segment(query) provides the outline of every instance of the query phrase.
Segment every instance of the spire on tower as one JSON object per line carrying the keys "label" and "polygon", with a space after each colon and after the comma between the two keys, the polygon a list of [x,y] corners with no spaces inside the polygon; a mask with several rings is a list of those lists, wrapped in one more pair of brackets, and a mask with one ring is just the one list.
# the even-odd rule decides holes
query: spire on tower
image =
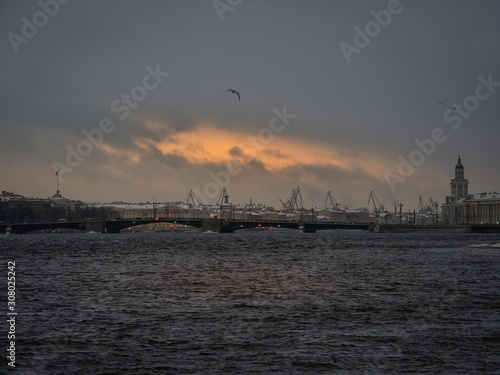
{"label": "spire on tower", "polygon": [[52,198],[52,199],[56,199],[63,198],[60,193],[59,186],[59,174],[57,169],[56,174],[56,193]]}
{"label": "spire on tower", "polygon": [[464,176],[464,168],[461,161],[461,157],[459,154],[457,163],[455,167],[455,178],[450,181],[451,187],[451,196],[457,196],[462,197],[468,195],[468,180]]}

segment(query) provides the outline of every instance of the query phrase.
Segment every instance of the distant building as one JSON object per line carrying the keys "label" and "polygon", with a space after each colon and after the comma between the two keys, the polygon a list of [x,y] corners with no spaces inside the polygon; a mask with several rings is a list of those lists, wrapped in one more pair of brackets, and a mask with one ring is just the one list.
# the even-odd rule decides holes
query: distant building
{"label": "distant building", "polygon": [[159,218],[210,218],[210,213],[207,209],[182,203],[183,202],[171,203],[134,203],[114,202],[110,204],[90,203],[93,207],[103,207],[108,209],[108,219],[115,219],[119,218],[124,219],[131,219],[142,218],[146,219]]}
{"label": "distant building", "polygon": [[455,178],[450,181],[451,191],[450,195],[446,196],[444,205],[442,205],[442,216],[444,224],[461,224],[465,223],[465,213],[464,211],[465,207],[462,201],[468,197],[468,181],[465,177],[464,172],[464,168],[462,164],[460,156],[459,155],[455,170]]}
{"label": "distant building", "polygon": [[46,218],[50,215],[51,209],[51,201],[48,199],[44,199],[29,197],[25,197],[18,194],[2,191],[0,198],[0,223],[21,223],[26,222],[26,223],[46,220]]}
{"label": "distant building", "polygon": [[73,201],[69,199],[65,198],[58,193],[50,198],[49,198],[53,207],[58,207],[70,209],[75,209],[75,208],[79,202],[77,201]]}
{"label": "distant building", "polygon": [[369,221],[369,214],[367,211],[361,210],[347,210],[346,213],[346,218],[348,222],[357,223],[368,223]]}
{"label": "distant building", "polygon": [[317,213],[318,216],[324,216],[329,218],[329,221],[336,222],[347,222],[347,216],[345,211],[336,210],[330,209],[323,209],[318,212]]}
{"label": "distant building", "polygon": [[465,223],[478,224],[500,224],[500,194],[495,192],[493,193],[478,193],[464,200],[463,203],[465,207]]}
{"label": "distant building", "polygon": [[491,193],[484,193],[468,194],[468,181],[464,175],[464,168],[462,164],[460,155],[455,170],[455,178],[450,181],[451,187],[451,194],[446,197],[446,201],[442,208],[442,216],[444,224],[500,224],[500,194],[495,192]]}
{"label": "distant building", "polygon": [[464,168],[461,162],[461,159],[459,155],[457,163],[455,167],[455,178],[450,181],[451,188],[451,192],[450,199],[454,197],[463,197],[468,196],[468,186],[469,182],[464,176]]}

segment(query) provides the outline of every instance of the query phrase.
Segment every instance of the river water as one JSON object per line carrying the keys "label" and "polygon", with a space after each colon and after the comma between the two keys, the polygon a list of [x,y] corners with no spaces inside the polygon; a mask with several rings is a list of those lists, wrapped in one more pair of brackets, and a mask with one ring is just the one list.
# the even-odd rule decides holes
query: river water
{"label": "river water", "polygon": [[[500,374],[500,249],[467,247],[472,244],[500,241],[500,235],[448,234],[383,234],[360,231],[328,231],[306,234],[288,230],[252,230],[230,234],[174,233],[0,235],[0,256],[6,277],[8,260],[16,262],[16,369],[10,369],[4,355],[0,367],[0,373],[39,374],[443,374]],[[7,316],[7,282],[5,276],[0,311]],[[5,355],[10,343],[5,332],[0,338]]]}

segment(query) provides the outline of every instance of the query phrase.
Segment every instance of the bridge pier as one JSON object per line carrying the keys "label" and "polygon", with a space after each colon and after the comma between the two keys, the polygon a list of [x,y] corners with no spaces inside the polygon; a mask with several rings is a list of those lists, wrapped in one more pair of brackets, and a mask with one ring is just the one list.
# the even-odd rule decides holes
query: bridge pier
{"label": "bridge pier", "polygon": [[106,220],[94,219],[86,219],[84,220],[85,224],[85,230],[87,233],[90,232],[105,233],[106,231]]}
{"label": "bridge pier", "polygon": [[298,227],[298,231],[300,232],[307,233],[316,233],[316,229],[310,228],[307,227],[305,222],[303,221],[299,221]]}
{"label": "bridge pier", "polygon": [[233,227],[232,229],[229,224],[226,220],[208,219],[202,219],[202,224],[201,228],[203,233],[209,232],[222,233],[232,233],[235,231]]}

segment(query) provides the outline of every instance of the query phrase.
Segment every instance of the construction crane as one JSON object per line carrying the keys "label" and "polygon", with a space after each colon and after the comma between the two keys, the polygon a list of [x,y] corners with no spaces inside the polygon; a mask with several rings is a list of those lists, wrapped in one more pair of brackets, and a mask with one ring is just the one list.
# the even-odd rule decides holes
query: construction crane
{"label": "construction crane", "polygon": [[422,196],[421,194],[419,197],[419,203],[418,205],[419,209],[419,213],[423,213],[424,211],[424,206]]}
{"label": "construction crane", "polygon": [[341,207],[340,206],[335,199],[332,194],[331,191],[328,191],[325,201],[324,206],[326,208],[328,208],[328,203],[329,203],[332,209],[337,210]]}
{"label": "construction crane", "polygon": [[431,196],[424,205],[422,195],[420,195],[419,200],[419,211],[420,213],[431,214],[434,212],[436,203],[435,200],[434,202]]}
{"label": "construction crane", "polygon": [[[200,201],[192,190],[190,190],[187,197],[187,203],[188,205],[192,202],[191,204],[194,206],[199,206],[204,204]],[[195,203],[198,202],[198,204]]]}
{"label": "construction crane", "polygon": [[373,204],[376,217],[377,219],[379,216],[379,212],[381,212],[385,209],[384,208],[380,203],[372,189],[369,197],[368,204],[370,204],[370,200]]}
{"label": "construction crane", "polygon": [[220,195],[219,196],[217,203],[218,206],[227,205],[229,205],[228,198],[229,197],[228,194],[227,190],[225,186],[224,185]]}
{"label": "construction crane", "polygon": [[231,217],[231,211],[232,213],[232,217],[234,220],[234,206],[230,204],[228,200],[229,196],[227,190],[225,186],[223,186],[223,188],[219,197],[217,201],[217,204],[220,208],[220,218],[223,219],[230,219]]}
{"label": "construction crane", "polygon": [[285,202],[282,201],[284,200],[279,199],[283,207],[283,209],[289,210],[296,209],[296,210],[303,209],[303,203],[301,195],[300,187],[298,185],[297,188],[293,189],[292,193],[289,199]]}
{"label": "construction crane", "polygon": [[424,208],[426,212],[427,213],[432,214],[435,209],[437,202],[433,201],[434,200],[430,197],[426,204]]}

